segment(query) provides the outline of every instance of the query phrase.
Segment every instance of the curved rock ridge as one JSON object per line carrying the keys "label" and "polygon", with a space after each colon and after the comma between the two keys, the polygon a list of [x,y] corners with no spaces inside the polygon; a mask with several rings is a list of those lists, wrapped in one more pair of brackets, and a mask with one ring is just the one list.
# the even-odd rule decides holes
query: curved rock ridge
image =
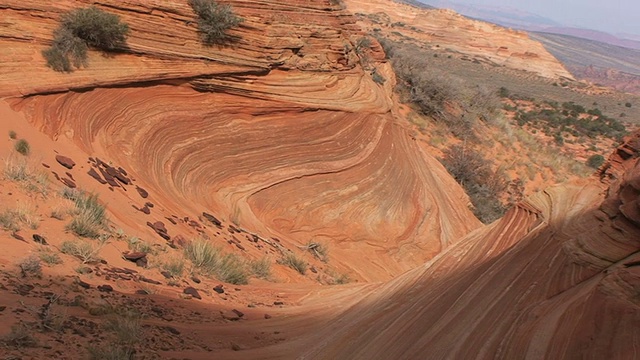
{"label": "curved rock ridge", "polygon": [[485,59],[494,64],[512,69],[527,71],[546,78],[555,79],[561,78],[574,79],[571,74],[552,54],[547,51],[541,43],[532,39],[524,32],[510,29],[497,25],[482,21],[470,19],[447,9],[423,9],[391,0],[346,0],[347,8],[351,12],[369,17],[373,22],[370,30],[381,27],[389,27],[390,31],[402,33],[409,37],[432,43],[436,46],[449,49],[460,53]]}
{"label": "curved rock ridge", "polygon": [[[328,1],[263,1],[259,2],[235,1],[228,2],[245,21],[229,33],[238,40],[227,46],[204,46],[200,44],[194,13],[185,1],[159,1],[149,0],[124,2],[115,0],[44,3],[36,0],[3,0],[0,6],[3,24],[0,28],[0,45],[4,50],[0,56],[0,72],[4,73],[0,81],[0,96],[27,95],[97,87],[220,75],[255,73],[266,73],[273,68],[294,69],[309,71],[346,71],[356,69],[358,59],[351,46],[350,34],[360,32],[354,25],[353,17]],[[57,73],[46,67],[41,53],[51,42],[61,14],[77,7],[95,4],[119,15],[130,26],[130,35],[123,53],[107,57],[97,52],[89,51],[89,68],[67,74]]]}
{"label": "curved rock ridge", "polygon": [[[640,173],[637,143],[639,132],[624,144],[627,156],[622,165],[625,170],[609,188],[606,199],[602,187],[595,178],[554,187],[533,196],[511,210],[498,222],[474,232],[445,250],[423,266],[370,291],[364,298],[354,302],[341,318],[339,326],[328,325],[316,336],[326,340],[305,353],[305,358],[389,358],[408,359],[425,357],[436,359],[465,358],[493,359],[592,358],[629,359],[639,357],[640,333],[640,301],[637,294],[640,287],[640,224],[637,220]],[[606,206],[613,200],[617,207]]]}

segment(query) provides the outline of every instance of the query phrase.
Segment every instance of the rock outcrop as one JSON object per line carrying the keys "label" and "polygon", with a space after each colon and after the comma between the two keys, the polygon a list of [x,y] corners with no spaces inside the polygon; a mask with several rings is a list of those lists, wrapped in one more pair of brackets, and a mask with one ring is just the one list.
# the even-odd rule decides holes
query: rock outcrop
{"label": "rock outcrop", "polygon": [[[99,4],[118,14],[131,28],[127,51],[108,57],[90,51],[89,67],[65,75],[46,68],[40,53],[49,43],[59,15],[72,7],[70,3],[47,4],[31,0],[19,2],[7,0],[1,12],[8,26],[1,29],[0,44],[5,50],[0,56],[0,69],[11,76],[0,78],[0,92],[11,97],[12,108],[23,112],[31,123],[55,140],[75,143],[90,156],[106,158],[124,166],[165,208],[177,213],[200,214],[205,209],[216,214],[228,214],[230,220],[267,237],[278,237],[289,249],[311,241],[328,241],[336,265],[349,269],[356,278],[371,280],[390,278],[428,260],[480,224],[467,209],[467,196],[436,160],[418,148],[398,119],[392,100],[393,74],[388,63],[376,62],[377,71],[390,80],[381,86],[361,67],[353,42],[361,35],[353,17],[331,1],[229,2],[245,21],[231,33],[239,40],[224,47],[200,45],[192,11],[186,2],[130,1],[105,0]],[[381,53],[372,53],[375,60],[384,58]]]}

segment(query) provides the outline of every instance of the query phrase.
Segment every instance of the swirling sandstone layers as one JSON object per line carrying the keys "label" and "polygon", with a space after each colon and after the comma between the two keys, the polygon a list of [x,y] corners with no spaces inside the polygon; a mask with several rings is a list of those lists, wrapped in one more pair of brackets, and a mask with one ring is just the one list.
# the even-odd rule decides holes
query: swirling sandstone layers
{"label": "swirling sandstone layers", "polygon": [[597,359],[632,359],[640,356],[640,224],[638,214],[640,195],[639,133],[625,143],[612,157],[616,174],[606,197],[596,179],[554,187],[532,197],[509,212],[500,221],[472,233],[421,267],[393,280],[356,302],[341,318],[339,327],[326,326],[325,330],[314,335],[325,340],[305,354],[305,358],[382,358],[409,359],[427,357],[435,359],[465,358],[494,359],[590,358]]}
{"label": "swirling sandstone layers", "polygon": [[[57,141],[72,141],[89,155],[110,159],[128,169],[137,180],[160,199],[163,207],[177,213],[197,215],[206,210],[265,236],[277,236],[289,249],[313,240],[329,243],[333,264],[362,280],[383,280],[417,266],[481,224],[467,210],[467,197],[436,160],[421,151],[398,123],[391,98],[392,75],[388,64],[375,64],[390,80],[383,86],[375,84],[361,68],[350,38],[357,32],[349,15],[325,1],[232,2],[237,12],[247,20],[232,33],[240,39],[230,46],[209,48],[199,45],[191,11],[184,2],[100,2],[131,25],[130,52],[107,58],[92,53],[89,68],[62,75],[45,68],[38,53],[48,43],[58,15],[72,7],[71,2],[47,6],[35,1],[4,1],[3,16],[12,25],[4,29],[3,43],[15,54],[23,54],[26,58],[4,55],[2,67],[10,72],[22,66],[34,76],[2,78],[13,94],[29,94],[26,98],[12,100],[15,109],[23,111],[31,123]],[[19,65],[17,60],[30,58],[36,60]]]}

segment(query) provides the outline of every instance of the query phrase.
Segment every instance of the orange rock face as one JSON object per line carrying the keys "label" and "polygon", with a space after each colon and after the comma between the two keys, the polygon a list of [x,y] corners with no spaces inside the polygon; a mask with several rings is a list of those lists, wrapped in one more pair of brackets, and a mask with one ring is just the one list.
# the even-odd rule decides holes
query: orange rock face
{"label": "orange rock face", "polygon": [[[246,22],[232,33],[241,39],[227,47],[204,47],[199,44],[192,11],[185,3],[161,3],[149,1],[113,4],[113,8],[132,29],[128,45],[132,52],[107,58],[92,52],[89,67],[69,74],[55,73],[46,67],[39,53],[50,40],[57,16],[69,7],[62,5],[44,5],[38,1],[8,2],[5,19],[17,26],[4,28],[2,72],[15,74],[1,79],[1,89],[10,95],[31,95],[25,98],[10,100],[16,110],[22,111],[35,126],[58,142],[73,142],[88,155],[107,158],[127,166],[149,191],[162,197],[164,208],[174,209],[176,213],[211,211],[265,236],[280,238],[290,249],[314,240],[328,243],[338,266],[349,270],[356,278],[369,280],[388,279],[434,256],[449,244],[480,225],[467,208],[467,197],[436,160],[421,151],[397,121],[397,113],[391,98],[393,75],[388,64],[378,63],[379,72],[390,78],[384,86],[378,85],[361,68],[351,40],[358,34],[352,17],[338,7],[321,1],[310,4],[295,1],[274,3],[268,10],[248,2],[231,3]],[[91,89],[87,91],[43,95],[69,89]],[[44,13],[44,17],[31,17],[21,9]],[[18,38],[28,32],[31,36],[29,44]],[[26,62],[15,53],[29,54],[31,61]]]}
{"label": "orange rock face", "polygon": [[391,31],[403,33],[410,37],[431,43],[435,46],[486,60],[491,63],[513,69],[529,71],[543,77],[554,79],[561,78],[573,79],[573,77],[557,59],[547,51],[541,43],[530,39],[525,32],[509,29],[489,23],[470,19],[460,15],[449,9],[419,9],[415,7],[390,0],[346,0],[347,8],[351,12],[366,15],[372,22],[371,29],[378,27],[389,27]]}

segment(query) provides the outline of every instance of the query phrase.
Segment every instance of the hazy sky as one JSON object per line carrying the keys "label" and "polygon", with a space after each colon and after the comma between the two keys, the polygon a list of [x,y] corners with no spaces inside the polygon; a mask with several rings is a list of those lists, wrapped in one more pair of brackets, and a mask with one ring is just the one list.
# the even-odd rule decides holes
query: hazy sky
{"label": "hazy sky", "polygon": [[[452,0],[452,2],[466,4],[498,6],[506,6],[528,11],[548,18],[569,26],[576,26],[606,31],[612,33],[625,33],[640,34],[640,0]],[[427,4],[430,0],[422,0]]]}

